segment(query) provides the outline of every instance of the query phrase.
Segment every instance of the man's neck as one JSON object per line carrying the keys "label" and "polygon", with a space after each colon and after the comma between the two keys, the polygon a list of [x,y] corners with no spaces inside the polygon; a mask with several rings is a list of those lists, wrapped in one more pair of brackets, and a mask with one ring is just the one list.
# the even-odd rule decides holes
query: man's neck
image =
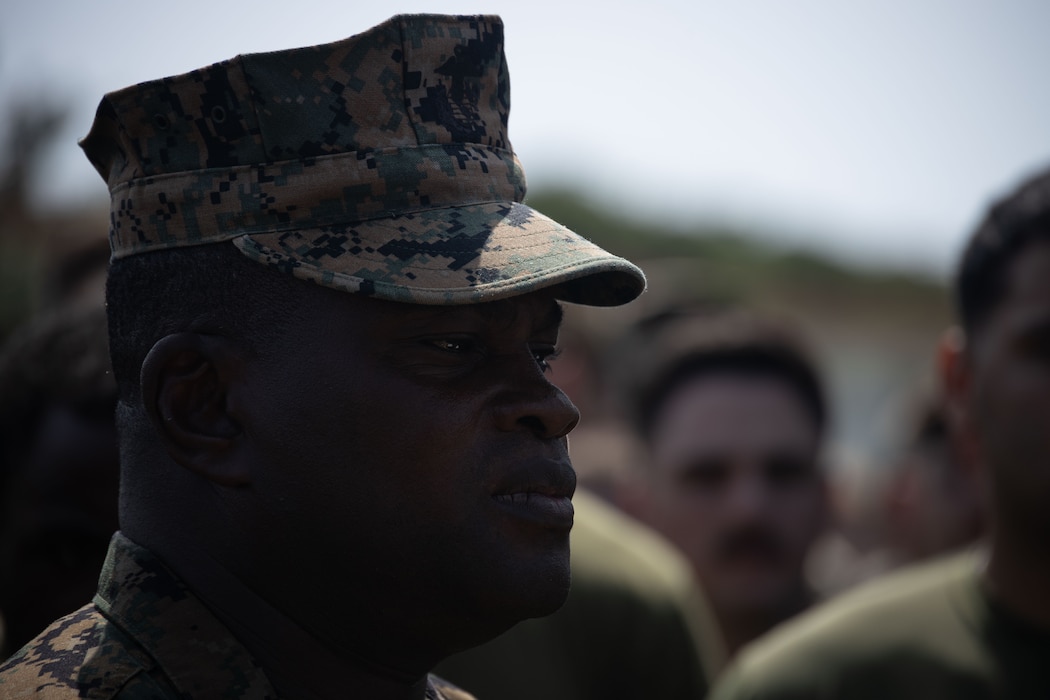
{"label": "man's neck", "polygon": [[1020,536],[1014,536],[1001,528],[993,528],[991,548],[984,576],[990,592],[994,599],[1015,615],[1045,630],[1050,631],[1050,597],[1046,594],[1050,587],[1050,554],[1047,541],[1040,537],[1032,537],[1030,532]]}
{"label": "man's neck", "polygon": [[354,637],[351,629],[338,646],[326,643],[255,593],[219,562],[199,552],[190,554],[167,550],[159,553],[211,611],[231,632],[262,668],[279,696],[291,700],[326,700],[354,696],[395,700],[424,700],[428,675],[425,670],[413,672],[385,666],[363,655],[355,654],[346,642]]}
{"label": "man's neck", "polygon": [[793,595],[783,601],[781,605],[775,607],[756,609],[714,610],[722,632],[728,657],[734,656],[743,646],[768,632],[772,628],[806,609],[812,604],[814,597],[811,591],[806,587],[800,587]]}

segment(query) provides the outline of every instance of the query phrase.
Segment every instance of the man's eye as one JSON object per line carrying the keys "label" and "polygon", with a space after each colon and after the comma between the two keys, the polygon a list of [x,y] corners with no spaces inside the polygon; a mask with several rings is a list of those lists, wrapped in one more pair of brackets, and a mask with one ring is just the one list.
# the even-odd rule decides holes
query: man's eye
{"label": "man's eye", "polygon": [[704,490],[712,490],[722,488],[728,480],[730,475],[729,466],[718,460],[710,459],[708,460],[701,460],[690,465],[680,472],[680,479],[687,487]]}
{"label": "man's eye", "polygon": [[546,372],[551,369],[550,363],[554,361],[560,354],[560,350],[553,347],[544,347],[540,348],[534,348],[532,352],[535,359],[542,371]]}
{"label": "man's eye", "polygon": [[787,487],[807,481],[815,474],[814,466],[802,456],[788,455],[771,455],[766,459],[765,470],[766,479],[774,486]]}
{"label": "man's eye", "polygon": [[468,353],[476,349],[476,345],[473,341],[466,339],[444,338],[429,340],[430,344],[440,350],[451,353]]}

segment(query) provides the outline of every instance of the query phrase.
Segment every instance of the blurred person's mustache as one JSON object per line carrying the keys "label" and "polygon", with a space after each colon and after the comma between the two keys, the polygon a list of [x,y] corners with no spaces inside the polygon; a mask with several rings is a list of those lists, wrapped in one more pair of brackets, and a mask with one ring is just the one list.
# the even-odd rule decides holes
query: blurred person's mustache
{"label": "blurred person's mustache", "polygon": [[776,560],[781,557],[784,549],[781,539],[772,531],[762,526],[746,526],[731,531],[722,537],[716,545],[716,554],[720,560],[731,561],[742,558],[758,558],[772,560]]}

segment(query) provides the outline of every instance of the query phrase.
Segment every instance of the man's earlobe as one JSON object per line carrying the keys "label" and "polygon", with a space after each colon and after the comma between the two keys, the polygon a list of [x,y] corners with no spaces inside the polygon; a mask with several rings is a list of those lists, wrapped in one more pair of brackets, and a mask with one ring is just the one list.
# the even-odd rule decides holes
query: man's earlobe
{"label": "man's earlobe", "polygon": [[242,444],[244,433],[236,417],[230,413],[230,392],[236,390],[239,364],[237,351],[223,338],[192,333],[179,333],[164,337],[156,343],[144,359],[141,371],[142,400],[151,423],[172,459],[188,469],[216,483],[227,486],[243,486],[250,483],[250,471]]}
{"label": "man's earlobe", "polygon": [[961,460],[968,471],[973,471],[978,462],[977,436],[972,419],[973,404],[972,391],[972,348],[968,347],[962,329],[953,326],[943,333],[937,349],[937,361],[938,371],[949,431],[949,440],[957,457]]}
{"label": "man's earlobe", "polygon": [[958,413],[962,408],[969,390],[969,373],[966,342],[962,329],[953,326],[943,332],[938,344],[936,360],[942,394],[947,403],[948,413]]}

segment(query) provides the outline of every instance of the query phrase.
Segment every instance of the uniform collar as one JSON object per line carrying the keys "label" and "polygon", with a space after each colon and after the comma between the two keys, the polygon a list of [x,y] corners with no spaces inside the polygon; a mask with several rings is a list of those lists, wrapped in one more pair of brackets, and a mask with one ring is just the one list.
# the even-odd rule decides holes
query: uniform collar
{"label": "uniform collar", "polygon": [[94,602],[107,618],[125,631],[141,645],[153,663],[185,697],[220,697],[241,700],[276,700],[277,696],[262,669],[232,634],[208,609],[151,551],[137,544],[118,532],[113,536]]}

